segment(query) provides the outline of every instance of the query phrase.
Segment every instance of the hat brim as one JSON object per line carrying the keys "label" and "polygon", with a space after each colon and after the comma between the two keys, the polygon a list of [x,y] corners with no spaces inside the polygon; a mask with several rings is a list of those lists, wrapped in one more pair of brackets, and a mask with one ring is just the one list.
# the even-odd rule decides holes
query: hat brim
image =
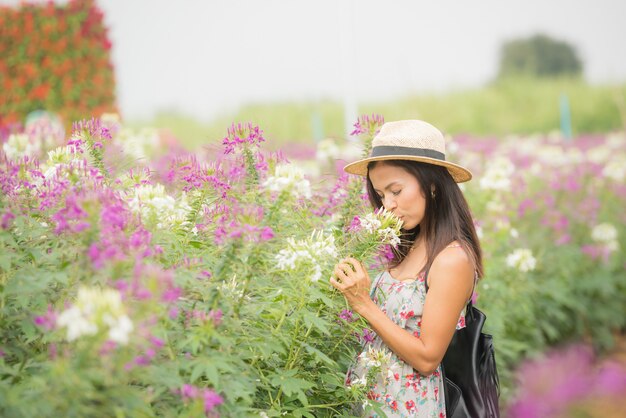
{"label": "hat brim", "polygon": [[384,156],[370,157],[349,164],[344,167],[344,171],[348,173],[366,177],[368,173],[368,169],[367,167],[370,162],[376,161],[403,160],[414,161],[432,164],[445,167],[448,170],[455,182],[460,183],[468,181],[472,178],[472,173],[466,168],[450,162],[428,157],[401,155],[386,155]]}

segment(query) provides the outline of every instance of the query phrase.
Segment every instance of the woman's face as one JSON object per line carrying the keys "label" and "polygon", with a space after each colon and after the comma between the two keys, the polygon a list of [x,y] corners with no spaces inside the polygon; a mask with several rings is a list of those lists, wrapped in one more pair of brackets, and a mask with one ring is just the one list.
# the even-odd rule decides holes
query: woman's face
{"label": "woman's face", "polygon": [[425,196],[417,179],[403,168],[379,162],[374,167],[369,170],[369,176],[375,191],[382,201],[384,208],[403,220],[403,229],[408,230],[415,228],[421,222],[424,217],[426,201]]}

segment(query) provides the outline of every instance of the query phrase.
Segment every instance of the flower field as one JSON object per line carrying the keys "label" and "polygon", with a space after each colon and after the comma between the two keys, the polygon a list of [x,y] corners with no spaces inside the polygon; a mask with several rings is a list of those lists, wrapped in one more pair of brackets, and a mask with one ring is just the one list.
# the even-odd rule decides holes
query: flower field
{"label": "flower field", "polygon": [[[351,405],[366,400],[364,385],[344,386],[344,375],[360,344],[371,332],[327,282],[334,265],[342,256],[355,255],[366,261],[374,275],[397,236],[397,226],[387,213],[373,213],[363,195],[363,180],[341,174],[342,162],[368,152],[368,143],[382,122],[380,115],[362,116],[355,125],[356,152],[347,144],[320,143],[316,154],[271,152],[263,150],[272,133],[246,122],[225,127],[223,141],[191,153],[154,129],[126,129],[113,114],[78,122],[67,135],[54,119],[41,118],[19,129],[1,133],[0,179],[0,415],[10,417],[102,416],[133,417],[351,416]],[[626,137],[621,133],[564,139],[556,136],[481,138],[462,136],[448,138],[449,158],[473,170],[474,180],[462,186],[473,211],[483,247],[486,273],[477,290],[477,304],[487,315],[487,330],[493,334],[501,380],[503,410],[511,417],[545,416],[592,408],[599,393],[619,408],[626,390],[626,365],[599,361],[626,326]],[[543,370],[569,370],[574,363],[589,380],[563,379],[536,387]],[[566,350],[545,359],[527,360],[551,349]],[[589,343],[581,349],[563,348],[566,343]]]}

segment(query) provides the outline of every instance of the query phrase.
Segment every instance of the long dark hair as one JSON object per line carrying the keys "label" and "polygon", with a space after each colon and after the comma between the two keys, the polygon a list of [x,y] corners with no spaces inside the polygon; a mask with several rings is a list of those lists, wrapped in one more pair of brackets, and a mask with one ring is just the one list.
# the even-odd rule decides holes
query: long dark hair
{"label": "long dark hair", "polygon": [[[405,258],[418,237],[424,240],[426,246],[427,260],[422,270],[428,272],[436,256],[448,245],[454,241],[458,241],[470,258],[479,277],[483,277],[482,252],[468,204],[461,190],[446,168],[438,165],[405,160],[388,160],[383,162],[373,161],[368,164],[368,172],[376,165],[381,163],[402,168],[415,177],[419,183],[426,202],[424,217],[420,224],[411,230],[403,230],[402,242],[394,252],[394,257],[390,262],[390,267],[395,267]],[[368,173],[367,180],[367,190],[370,203],[376,209],[383,207],[382,201],[375,191]],[[434,190],[434,197],[431,196],[431,190]]]}

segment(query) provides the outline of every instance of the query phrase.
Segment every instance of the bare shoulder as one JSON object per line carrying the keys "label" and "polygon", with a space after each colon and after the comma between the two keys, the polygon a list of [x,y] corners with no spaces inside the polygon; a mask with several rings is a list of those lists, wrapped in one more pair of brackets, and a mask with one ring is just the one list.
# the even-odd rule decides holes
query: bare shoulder
{"label": "bare shoulder", "polygon": [[429,279],[429,287],[433,280],[454,283],[458,286],[472,286],[474,274],[474,267],[470,257],[463,248],[457,242],[453,242],[454,246],[449,246],[443,249],[434,259],[430,270]]}
{"label": "bare shoulder", "polygon": [[437,255],[433,261],[433,268],[436,264],[441,267],[461,267],[466,266],[472,269],[472,262],[465,250],[458,241],[455,241],[446,247]]}

